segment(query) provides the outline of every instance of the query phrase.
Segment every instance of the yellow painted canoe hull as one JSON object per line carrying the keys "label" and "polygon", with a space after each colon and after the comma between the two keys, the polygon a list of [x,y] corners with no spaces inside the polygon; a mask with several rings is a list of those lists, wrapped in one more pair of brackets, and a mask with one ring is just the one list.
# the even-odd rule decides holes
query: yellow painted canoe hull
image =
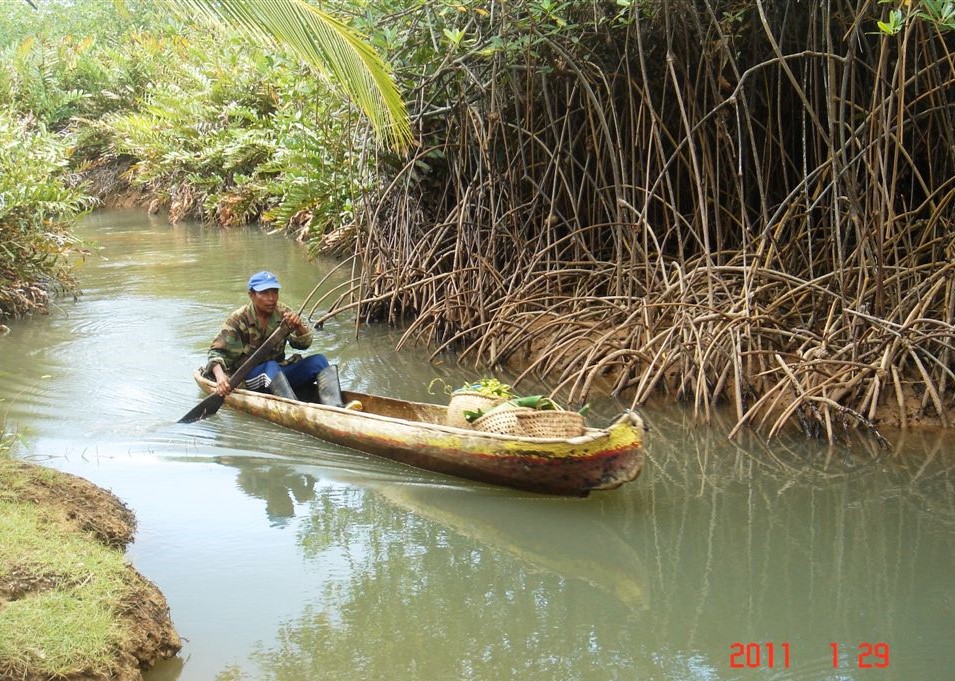
{"label": "yellow painted canoe hull", "polygon": [[[360,393],[343,391],[344,401],[359,400],[364,408],[360,411],[286,399],[269,394],[237,389],[226,398],[225,403],[235,409],[323,440],[397,461],[423,469],[499,485],[542,493],[583,496],[594,490],[612,489],[637,478],[643,468],[645,427],[638,415],[628,412],[606,429],[588,428],[582,436],[570,438],[537,438],[508,436],[445,425],[446,407]],[[195,379],[204,392],[211,393],[215,385],[196,372]]]}

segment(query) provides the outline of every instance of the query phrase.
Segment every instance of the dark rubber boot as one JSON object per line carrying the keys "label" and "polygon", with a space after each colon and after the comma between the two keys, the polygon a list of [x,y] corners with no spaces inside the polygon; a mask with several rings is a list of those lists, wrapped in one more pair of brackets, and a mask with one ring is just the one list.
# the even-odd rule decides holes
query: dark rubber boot
{"label": "dark rubber boot", "polygon": [[339,407],[344,407],[340,386],[337,365],[330,365],[321,371],[316,380],[316,385],[320,404]]}
{"label": "dark rubber boot", "polygon": [[294,400],[298,400],[298,398],[288,381],[284,373],[280,372],[272,380],[267,391],[277,396]]}

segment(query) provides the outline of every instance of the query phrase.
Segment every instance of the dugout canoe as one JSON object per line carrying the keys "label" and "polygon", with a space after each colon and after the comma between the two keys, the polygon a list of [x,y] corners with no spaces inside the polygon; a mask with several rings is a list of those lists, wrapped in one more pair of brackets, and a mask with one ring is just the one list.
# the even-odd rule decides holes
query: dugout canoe
{"label": "dugout canoe", "polygon": [[[235,409],[323,440],[427,470],[538,493],[584,496],[595,490],[610,490],[637,478],[643,469],[645,427],[638,414],[626,412],[606,428],[587,428],[583,435],[570,438],[542,438],[509,436],[446,425],[447,410],[446,406],[415,402],[351,391],[343,391],[344,402],[361,401],[362,410],[346,409],[289,399],[239,388],[226,397],[225,404]],[[197,372],[193,376],[203,392],[211,394],[215,385]]]}

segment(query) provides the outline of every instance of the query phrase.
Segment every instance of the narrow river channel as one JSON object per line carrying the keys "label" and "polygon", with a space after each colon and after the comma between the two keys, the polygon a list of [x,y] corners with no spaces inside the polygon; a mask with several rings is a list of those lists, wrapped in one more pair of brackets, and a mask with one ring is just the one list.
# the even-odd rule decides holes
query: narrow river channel
{"label": "narrow river channel", "polygon": [[[861,442],[834,449],[795,436],[767,443],[752,434],[730,443],[723,428],[702,428],[678,408],[649,410],[648,466],[639,481],[583,500],[551,498],[494,488],[421,471],[340,448],[223,409],[211,419],[185,426],[175,422],[201,398],[190,376],[225,315],[244,302],[247,275],[263,268],[280,273],[283,300],[296,307],[333,261],[308,262],[300,246],[256,230],[220,231],[195,224],[172,226],[134,210],[95,213],[80,224],[80,234],[98,246],[78,271],[84,295],[63,302],[48,316],[17,321],[0,341],[0,407],[24,438],[20,457],[77,474],[113,491],[134,510],[140,525],[128,558],[165,593],[184,646],[180,656],[147,673],[146,681],[482,680],[700,680],[761,679],[945,681],[955,678],[955,450],[950,433],[893,434],[887,451]],[[399,334],[384,327],[356,328],[345,318],[331,321],[316,336],[316,346],[340,365],[344,386],[425,401],[442,401],[428,387],[436,377],[456,386],[485,372],[448,359],[430,364],[425,349],[392,350]],[[613,403],[597,400],[591,420],[599,425],[613,417]]]}

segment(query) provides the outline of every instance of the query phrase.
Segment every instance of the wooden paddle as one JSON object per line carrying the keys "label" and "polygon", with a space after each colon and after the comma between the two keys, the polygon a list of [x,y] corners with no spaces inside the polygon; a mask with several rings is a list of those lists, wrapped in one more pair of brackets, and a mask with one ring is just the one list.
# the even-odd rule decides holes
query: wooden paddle
{"label": "wooden paddle", "polygon": [[[243,381],[252,368],[261,363],[264,356],[278,343],[283,341],[292,329],[283,322],[249,357],[229,378],[229,384],[233,390]],[[213,392],[177,422],[182,423],[191,423],[216,413],[224,402],[224,397]]]}

